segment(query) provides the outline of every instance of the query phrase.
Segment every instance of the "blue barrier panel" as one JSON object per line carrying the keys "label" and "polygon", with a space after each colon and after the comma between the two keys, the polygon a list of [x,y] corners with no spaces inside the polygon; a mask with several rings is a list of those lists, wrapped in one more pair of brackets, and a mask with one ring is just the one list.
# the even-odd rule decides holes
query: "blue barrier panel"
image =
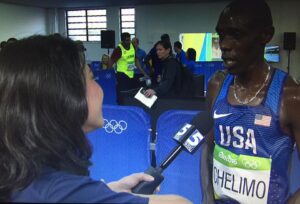
{"label": "blue barrier panel", "polygon": [[[160,190],[159,194],[178,194],[183,196],[189,199],[194,203],[201,203],[202,197],[200,182],[200,163],[201,151],[197,150],[193,155],[187,152],[181,152],[178,156],[163,173],[165,179],[160,186]],[[164,113],[159,117],[157,124],[157,132],[156,155],[158,165],[160,165],[171,151],[177,145],[176,141],[172,139],[173,137],[186,122],[190,122],[192,118],[196,115],[197,111],[170,110]]]}
{"label": "blue barrier panel", "polygon": [[142,108],[126,106],[122,106],[104,105],[103,108],[104,124],[103,128],[100,128],[88,134],[87,135],[93,149],[91,160],[93,164],[90,168],[90,176],[95,180],[103,179],[108,182],[117,180],[132,173],[145,171],[150,165],[150,154],[149,150],[150,134],[150,117],[144,112]]}
{"label": "blue barrier panel", "polygon": [[197,75],[204,75],[205,81],[205,92],[207,89],[208,81],[209,81],[211,77],[216,71],[225,69],[222,61],[215,61],[211,62],[197,62],[195,65],[195,69],[194,74]]}

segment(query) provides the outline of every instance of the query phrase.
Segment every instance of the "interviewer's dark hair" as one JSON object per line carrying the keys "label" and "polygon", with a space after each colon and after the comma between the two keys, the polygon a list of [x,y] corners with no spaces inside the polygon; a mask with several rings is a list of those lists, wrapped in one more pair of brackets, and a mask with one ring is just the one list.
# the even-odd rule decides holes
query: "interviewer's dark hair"
{"label": "interviewer's dark hair", "polygon": [[88,110],[86,98],[84,68],[80,63],[78,51],[76,45],[72,40],[56,36],[34,36],[6,45],[0,53],[0,167],[0,201],[9,201],[12,192],[26,187],[38,176],[42,168],[46,166],[80,175],[87,175],[91,150],[83,131],[82,127],[87,118]]}
{"label": "interviewer's dark hair", "polygon": [[6,41],[2,41],[0,44],[0,50],[4,48],[7,43]]}

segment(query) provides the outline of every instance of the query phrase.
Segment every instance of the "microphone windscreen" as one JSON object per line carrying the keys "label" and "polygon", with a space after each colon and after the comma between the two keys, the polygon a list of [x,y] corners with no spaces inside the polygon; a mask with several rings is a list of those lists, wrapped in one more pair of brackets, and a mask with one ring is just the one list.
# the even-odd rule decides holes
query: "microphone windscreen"
{"label": "microphone windscreen", "polygon": [[195,127],[202,135],[206,135],[212,129],[214,122],[212,115],[207,111],[203,111],[199,113],[192,119],[192,120],[191,124],[195,126]]}

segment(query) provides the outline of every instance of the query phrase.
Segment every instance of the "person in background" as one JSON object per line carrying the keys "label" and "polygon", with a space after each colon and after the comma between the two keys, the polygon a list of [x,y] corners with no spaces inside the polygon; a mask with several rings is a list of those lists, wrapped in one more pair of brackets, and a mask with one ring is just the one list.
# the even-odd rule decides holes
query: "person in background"
{"label": "person in background", "polygon": [[186,52],[186,57],[187,61],[186,62],[186,67],[193,73],[195,73],[196,55],[196,50],[193,48],[188,48]]}
{"label": "person in background", "polygon": [[111,67],[109,67],[109,62],[110,58],[109,60],[109,55],[105,54],[103,54],[101,58],[101,63],[100,67],[102,67],[99,69],[105,70]]}
{"label": "person in background", "polygon": [[[139,61],[141,67],[148,75],[149,73],[150,72],[146,69],[145,60],[146,56],[146,52],[142,49],[139,46],[139,39],[135,37],[132,39],[132,43],[135,48],[136,52],[136,56]],[[139,69],[135,69],[134,72],[135,87],[140,87],[144,85],[146,83],[141,82],[140,79],[140,78],[144,77],[144,74],[141,73]]]}
{"label": "person in background", "polygon": [[[161,59],[158,58],[156,47],[157,47],[157,43],[160,42],[160,41],[158,41],[149,52],[146,57],[145,62],[147,67],[150,67],[150,72],[152,83],[153,85],[157,85],[160,82],[161,78],[162,70],[163,68]],[[161,41],[167,42],[171,44],[170,38],[168,34],[164,34],[162,35],[161,36]],[[170,52],[170,56],[172,56],[173,55],[172,48],[171,46]]]}
{"label": "person in background", "polygon": [[181,42],[177,41],[175,42],[174,43],[174,50],[176,54],[175,58],[177,59],[179,63],[180,63],[184,66],[186,66],[187,61],[186,54],[184,50],[182,50],[182,46]]}
{"label": "person in background", "polygon": [[82,64],[76,43],[69,39],[53,36],[33,36],[8,45],[0,52],[0,146],[1,159],[0,168],[1,173],[0,182],[0,202],[41,203],[133,203],[165,204],[178,203],[191,203],[182,197],[174,195],[132,195],[130,190],[141,181],[152,181],[152,177],[143,173],[132,174],[117,181],[106,184],[101,181],[92,180],[89,176],[91,147],[84,134],[103,125],[102,109],[103,93],[102,89],[93,79],[92,73],[88,66]]}
{"label": "person in background", "polygon": [[242,203],[246,204],[265,203],[296,204],[300,203],[300,189],[291,195],[289,189],[289,166],[293,149],[295,145],[300,153],[300,122],[299,118],[300,112],[300,86],[287,73],[268,64],[264,58],[264,48],[271,40],[274,34],[274,27],[270,8],[264,0],[235,0],[228,4],[221,13],[216,26],[216,30],[219,36],[219,43],[226,72],[221,71],[216,73],[209,82],[207,99],[209,108],[214,118],[214,131],[206,140],[203,147],[201,167],[201,178],[204,204],[219,203]]}
{"label": "person in background", "polygon": [[159,59],[162,60],[163,71],[162,72],[162,78],[160,82],[156,88],[152,89],[148,89],[144,91],[144,95],[147,97],[152,97],[150,96],[156,95],[159,97],[176,97],[180,94],[181,88],[181,69],[180,65],[176,59],[171,55],[170,54],[171,47],[171,43],[167,41],[159,41],[156,45],[157,54]]}
{"label": "person in background", "polygon": [[219,42],[218,38],[212,38],[212,59],[217,59],[217,60],[221,58],[222,52],[221,54],[221,50],[219,46]]}
{"label": "person in background", "polygon": [[109,67],[113,67],[113,66],[116,62],[117,66],[117,71],[116,75],[117,79],[117,100],[119,104],[120,104],[122,100],[121,91],[125,91],[136,88],[135,85],[133,77],[134,77],[134,69],[138,69],[145,75],[143,76],[147,76],[147,75],[141,67],[138,60],[136,56],[135,48],[131,42],[130,35],[130,34],[126,32],[121,34],[121,42],[114,50],[111,56],[110,60]]}

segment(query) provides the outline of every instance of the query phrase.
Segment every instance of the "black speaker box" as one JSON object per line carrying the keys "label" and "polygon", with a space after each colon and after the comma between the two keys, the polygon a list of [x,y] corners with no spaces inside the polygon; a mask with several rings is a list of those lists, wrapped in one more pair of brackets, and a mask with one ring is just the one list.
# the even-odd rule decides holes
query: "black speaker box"
{"label": "black speaker box", "polygon": [[295,50],[296,46],[296,33],[294,32],[284,32],[284,39],[283,46],[285,50]]}
{"label": "black speaker box", "polygon": [[101,30],[101,48],[115,48],[115,31],[113,30]]}

